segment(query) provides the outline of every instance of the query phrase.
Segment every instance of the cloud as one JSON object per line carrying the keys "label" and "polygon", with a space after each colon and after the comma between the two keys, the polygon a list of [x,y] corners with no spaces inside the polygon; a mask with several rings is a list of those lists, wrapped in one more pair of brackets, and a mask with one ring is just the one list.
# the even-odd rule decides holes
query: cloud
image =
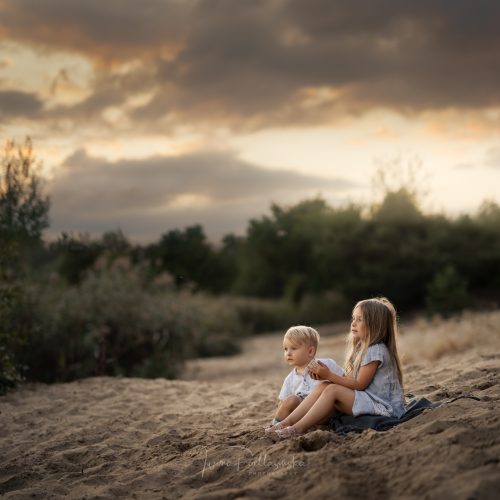
{"label": "cloud", "polygon": [[[134,0],[75,0],[69,3],[65,0],[4,0],[0,6],[0,38],[55,51],[70,51],[84,55],[95,64],[94,94],[85,103],[56,109],[51,116],[81,119],[86,108],[92,109],[94,120],[109,106],[122,106],[131,123],[212,123],[254,129],[283,125],[321,123],[383,107],[406,113],[455,108],[480,109],[500,106],[500,67],[497,63],[500,50],[500,34],[496,21],[500,16],[500,3],[483,0],[472,3],[464,0],[402,2],[398,0],[311,0],[307,2],[300,0],[152,0],[140,5]],[[139,93],[151,93],[151,98],[144,104],[126,108],[126,100]]]}
{"label": "cloud", "polygon": [[488,150],[485,157],[484,164],[489,167],[496,168],[500,168],[500,148],[498,147],[493,147]]}
{"label": "cloud", "polygon": [[476,168],[477,168],[477,164],[469,161],[465,161],[467,162],[462,162],[455,165],[454,166],[453,168],[456,170],[470,170]]}
{"label": "cloud", "polygon": [[31,118],[38,116],[42,107],[42,102],[38,97],[33,94],[14,90],[0,90],[0,118],[8,118],[12,117],[16,118],[20,117]]}
{"label": "cloud", "polygon": [[500,147],[490,147],[484,154],[482,158],[476,161],[465,161],[458,164],[454,166],[455,169],[462,170],[468,170],[478,168],[482,168],[486,167],[491,168],[500,168]]}
{"label": "cloud", "polygon": [[78,150],[65,160],[59,175],[48,185],[53,204],[51,212],[53,231],[72,230],[96,232],[120,227],[137,238],[155,239],[164,230],[190,224],[201,223],[212,237],[219,237],[230,231],[242,231],[250,217],[262,215],[272,202],[295,201],[321,193],[340,193],[357,185],[349,181],[302,174],[293,171],[261,168],[243,161],[230,152],[201,152],[175,157],[156,156],[140,160],[122,160],[111,162],[104,159],[88,156],[84,150]]}
{"label": "cloud", "polygon": [[3,0],[0,5],[1,32],[0,37],[38,46],[42,49],[72,51],[87,54],[102,62],[132,59],[145,56],[151,48],[155,54],[178,43],[189,20],[188,16],[191,0],[151,0],[141,5],[134,0],[107,0],[103,2],[96,0],[45,0],[41,2],[34,0]]}

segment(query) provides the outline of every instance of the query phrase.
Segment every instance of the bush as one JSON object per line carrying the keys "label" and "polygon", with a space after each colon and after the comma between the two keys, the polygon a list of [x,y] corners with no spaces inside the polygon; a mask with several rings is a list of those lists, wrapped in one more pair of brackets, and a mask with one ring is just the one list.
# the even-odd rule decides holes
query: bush
{"label": "bush", "polygon": [[18,366],[9,353],[7,348],[0,339],[0,395],[6,393],[10,389],[16,386],[22,379],[22,377]]}
{"label": "bush", "polygon": [[251,298],[232,297],[227,299],[229,307],[234,308],[238,316],[239,320],[249,334],[267,332],[281,329],[289,324],[292,317],[294,308],[291,303],[283,299],[279,300]]}
{"label": "bush", "polygon": [[17,357],[16,353],[25,348],[28,336],[33,329],[33,318],[31,314],[31,309],[32,305],[29,301],[29,296],[26,292],[24,285],[17,281],[8,281],[2,280],[0,283],[0,394],[5,393],[9,389],[15,387],[17,383],[23,380],[23,375],[25,368],[21,360]]}
{"label": "bush", "polygon": [[19,352],[19,357],[29,368],[27,375],[30,379],[48,382],[69,380],[94,375],[115,375],[174,378],[179,372],[185,359],[190,356],[235,353],[242,330],[236,320],[236,315],[222,309],[222,303],[184,293],[176,293],[167,288],[148,284],[142,270],[131,266],[127,259],[116,259],[109,267],[102,259],[95,268],[89,272],[79,286],[71,287],[61,284],[32,289],[34,304],[32,311],[37,325],[24,348]]}
{"label": "bush", "polygon": [[33,154],[31,141],[27,138],[24,145],[18,147],[13,141],[7,142],[0,158],[0,393],[3,393],[22,379],[22,366],[15,354],[21,349],[27,332],[31,327],[31,318],[25,302],[26,297],[22,278],[24,274],[26,261],[31,249],[39,246],[41,232],[48,224],[49,199],[42,194],[43,181],[39,175],[41,166]]}
{"label": "bush", "polygon": [[437,273],[427,289],[427,293],[426,302],[429,312],[441,314],[447,316],[452,313],[462,310],[469,306],[471,302],[467,290],[467,283],[459,274],[453,266],[448,266]]}
{"label": "bush", "polygon": [[247,333],[252,334],[286,329],[295,324],[317,324],[346,319],[350,313],[351,306],[342,295],[333,292],[314,294],[306,294],[298,304],[290,300],[282,299],[278,300],[235,297],[226,298],[229,307],[235,310]]}
{"label": "bush", "polygon": [[301,302],[297,311],[298,316],[297,323],[306,324],[318,324],[349,319],[353,305],[340,294],[335,292],[327,292],[320,294],[309,294],[305,295]]}
{"label": "bush", "polygon": [[3,279],[0,283],[0,394],[4,394],[8,390],[16,386],[22,379],[22,368],[16,360],[14,356],[15,349],[19,344],[21,340],[19,332],[16,327],[14,314],[17,308],[20,298],[20,288],[7,282]]}

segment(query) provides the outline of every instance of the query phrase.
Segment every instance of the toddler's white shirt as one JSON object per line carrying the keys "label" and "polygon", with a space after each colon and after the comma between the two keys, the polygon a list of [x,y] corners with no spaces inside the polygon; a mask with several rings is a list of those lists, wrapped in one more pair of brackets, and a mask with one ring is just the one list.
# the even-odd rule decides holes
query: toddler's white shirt
{"label": "toddler's white shirt", "polygon": [[[295,367],[287,376],[284,381],[278,399],[283,400],[292,395],[296,395],[303,400],[321,381],[313,379],[306,368],[303,374],[298,374]],[[344,371],[332,358],[316,358],[323,363],[334,373],[340,376],[344,375]]]}

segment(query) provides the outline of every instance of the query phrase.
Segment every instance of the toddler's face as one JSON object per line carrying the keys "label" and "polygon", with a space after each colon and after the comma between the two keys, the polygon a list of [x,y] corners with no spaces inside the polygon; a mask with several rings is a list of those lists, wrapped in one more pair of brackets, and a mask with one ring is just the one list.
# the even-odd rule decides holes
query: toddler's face
{"label": "toddler's face", "polygon": [[285,338],[283,342],[284,357],[288,364],[292,366],[301,367],[306,365],[310,362],[314,355],[314,348],[304,343],[292,343],[289,339]]}

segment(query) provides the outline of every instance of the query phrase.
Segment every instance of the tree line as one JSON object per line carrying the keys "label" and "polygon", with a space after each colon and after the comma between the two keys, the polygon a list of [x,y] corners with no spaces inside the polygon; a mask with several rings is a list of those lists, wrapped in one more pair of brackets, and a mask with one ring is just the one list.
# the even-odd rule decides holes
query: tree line
{"label": "tree line", "polygon": [[28,139],[21,147],[8,142],[0,164],[0,390],[15,384],[23,372],[43,381],[64,380],[92,374],[131,374],[149,376],[174,376],[183,357],[227,353],[238,350],[234,339],[242,334],[286,326],[295,322],[317,323],[345,318],[354,302],[362,298],[386,294],[404,311],[424,309],[432,313],[449,314],[463,309],[498,304],[500,285],[500,207],[495,201],[485,201],[475,213],[456,217],[422,211],[414,186],[404,184],[384,190],[382,201],[369,206],[353,203],[335,208],[319,197],[288,206],[272,205],[268,213],[249,221],[244,235],[227,234],[219,243],[210,242],[201,225],[167,230],[157,241],[144,245],[132,244],[120,230],[110,231],[95,239],[85,234],[64,233],[54,242],[43,242],[42,235],[49,222],[50,199],[44,192],[40,168]]}
{"label": "tree line", "polygon": [[211,244],[200,225],[166,231],[158,241],[144,246],[132,245],[120,231],[109,232],[94,241],[87,236],[63,235],[58,241],[44,246],[37,258],[52,268],[69,284],[76,284],[104,253],[110,258],[127,255],[136,264],[144,264],[151,276],[167,273],[176,289],[267,298],[284,298],[298,304],[305,296],[334,292],[351,302],[361,297],[383,294],[389,296],[404,310],[427,308],[432,311],[446,313],[466,307],[483,304],[482,300],[497,300],[500,281],[500,207],[495,202],[484,202],[477,213],[453,218],[440,214],[424,214],[409,191],[403,188],[395,192],[388,192],[380,204],[368,207],[353,204],[337,208],[331,207],[321,198],[302,201],[290,207],[272,205],[269,214],[249,221],[245,236],[228,235],[218,244]]}

